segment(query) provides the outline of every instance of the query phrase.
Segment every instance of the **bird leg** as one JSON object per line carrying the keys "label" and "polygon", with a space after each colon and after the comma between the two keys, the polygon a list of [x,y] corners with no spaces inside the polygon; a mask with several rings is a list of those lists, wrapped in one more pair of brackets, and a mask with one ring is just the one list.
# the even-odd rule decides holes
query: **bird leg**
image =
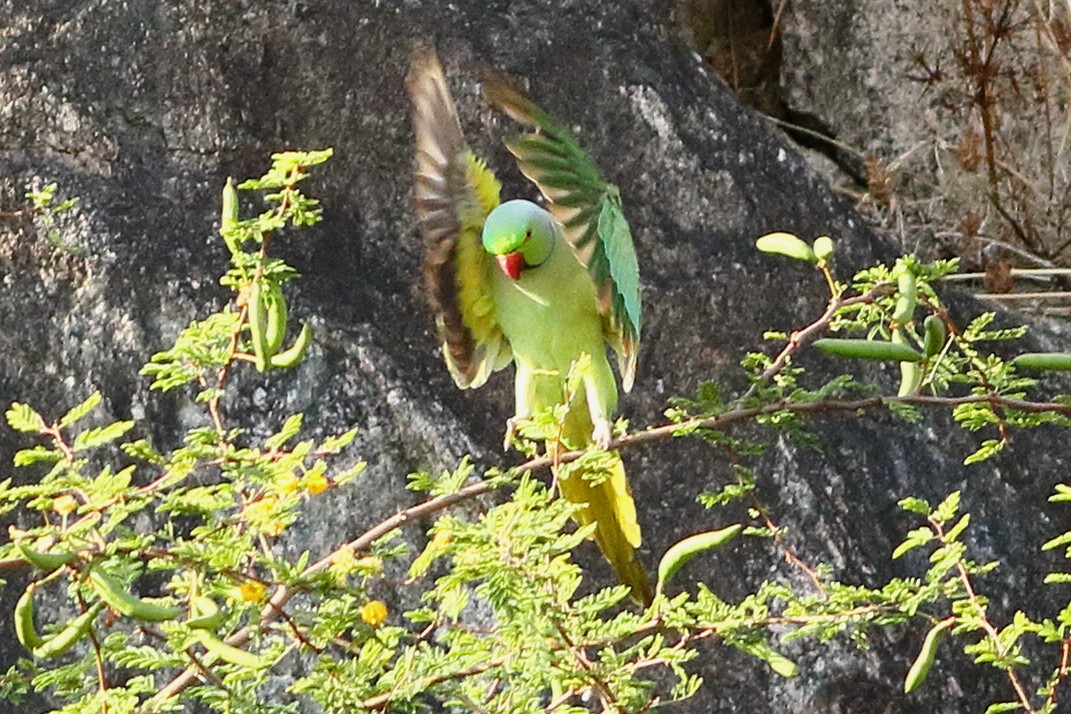
{"label": "bird leg", "polygon": [[517,427],[520,417],[516,416],[506,419],[506,426],[503,444],[503,450],[508,451],[514,446]]}
{"label": "bird leg", "polygon": [[607,449],[612,439],[612,427],[610,422],[606,417],[592,415],[593,426],[592,439],[594,444],[598,449],[603,450]]}
{"label": "bird leg", "polygon": [[[613,436],[611,423],[608,416],[612,411],[613,407],[612,403],[608,403],[608,396],[605,390],[600,388],[600,383],[593,370],[589,369],[583,378],[583,382],[588,409],[593,428],[591,437],[593,443],[598,449],[605,450],[611,441]],[[611,394],[616,397],[616,390]],[[612,381],[608,383],[613,385]]]}

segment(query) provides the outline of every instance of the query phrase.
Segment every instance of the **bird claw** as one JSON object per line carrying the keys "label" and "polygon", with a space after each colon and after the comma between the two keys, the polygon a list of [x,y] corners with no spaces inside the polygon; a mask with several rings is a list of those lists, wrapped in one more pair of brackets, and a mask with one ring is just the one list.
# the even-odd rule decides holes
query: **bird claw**
{"label": "bird claw", "polygon": [[603,450],[607,449],[613,437],[611,424],[607,418],[598,418],[594,420],[594,426],[592,434],[592,441],[597,448]]}
{"label": "bird claw", "polygon": [[509,451],[514,446],[517,424],[517,420],[514,416],[506,420],[506,428],[503,443],[503,451]]}

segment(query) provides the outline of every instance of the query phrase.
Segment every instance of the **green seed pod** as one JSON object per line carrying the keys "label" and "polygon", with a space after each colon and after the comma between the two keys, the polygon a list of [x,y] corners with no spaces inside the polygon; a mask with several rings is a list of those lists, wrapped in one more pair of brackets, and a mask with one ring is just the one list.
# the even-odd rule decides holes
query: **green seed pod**
{"label": "green seed pod", "polygon": [[812,263],[816,263],[818,259],[810,246],[795,235],[784,232],[775,232],[760,237],[756,242],[756,247],[763,252],[782,255]]}
{"label": "green seed pod", "polygon": [[237,225],[239,216],[238,195],[232,179],[229,176],[222,192],[222,201],[220,233],[232,255],[238,254],[239,250],[236,239],[233,232]]}
{"label": "green seed pod", "polygon": [[827,262],[833,257],[834,251],[834,244],[831,238],[827,236],[821,236],[816,238],[812,245],[813,252],[819,262]]}
{"label": "green seed pod", "polygon": [[799,672],[798,666],[791,660],[777,652],[771,652],[765,658],[767,663],[773,671],[783,677],[789,678],[797,676]]}
{"label": "green seed pod", "polygon": [[[899,363],[901,378],[897,396],[902,397],[915,394],[921,385],[923,373],[922,366],[915,360],[906,360]],[[910,345],[904,332],[906,328],[902,325],[897,325],[892,334],[891,343],[908,349],[917,354]]]}
{"label": "green seed pod", "polygon": [[269,361],[273,354],[269,351],[266,333],[267,327],[267,312],[263,287],[261,281],[253,281],[247,302],[248,314],[248,320],[256,367],[261,373],[269,368]]}
{"label": "green seed pod", "polygon": [[191,599],[191,607],[192,615],[184,624],[193,629],[200,629],[213,630],[221,624],[224,618],[224,614],[213,599],[202,594]]}
{"label": "green seed pod", "polygon": [[285,339],[287,319],[287,305],[280,284],[275,280],[266,280],[265,288],[262,292],[265,302],[266,315],[265,334],[268,354],[272,356],[279,352]]}
{"label": "green seed pod", "polygon": [[97,616],[104,607],[104,603],[98,601],[88,610],[69,622],[67,626],[32,651],[33,655],[38,658],[46,658],[58,656],[66,652],[78,642],[87,636]]}
{"label": "green seed pod", "polygon": [[1071,370],[1071,353],[1025,353],[1014,358],[1011,363],[1018,368],[1034,370],[1061,371]]}
{"label": "green seed pod", "polygon": [[701,533],[686,538],[672,545],[661,558],[658,569],[658,590],[660,591],[668,580],[690,559],[701,552],[722,546],[734,537],[743,527],[739,524],[735,524],[719,530]]}
{"label": "green seed pod", "polygon": [[944,346],[947,335],[946,323],[938,315],[932,314],[927,316],[924,322],[924,343],[923,348],[924,354],[928,357],[932,357],[938,354]]}
{"label": "green seed pod", "polygon": [[47,574],[70,562],[75,558],[75,554],[70,552],[52,553],[42,553],[34,550],[25,545],[22,541],[17,541],[15,544],[20,553],[26,561]]}
{"label": "green seed pod", "polygon": [[181,608],[160,605],[137,597],[123,589],[116,581],[99,570],[93,569],[88,576],[89,583],[98,596],[108,605],[121,614],[134,619],[155,622],[175,620],[182,612]]}
{"label": "green seed pod", "polygon": [[37,582],[31,582],[26,588],[18,600],[14,610],[14,619],[15,631],[18,641],[26,648],[31,651],[45,643],[37,632],[34,622],[34,608],[33,597],[37,587]]}
{"label": "green seed pod", "polygon": [[914,274],[905,266],[901,263],[901,271],[897,277],[898,297],[894,309],[892,320],[900,326],[912,321],[917,303],[917,287]]}
{"label": "green seed pod", "polygon": [[306,323],[302,328],[294,343],[291,347],[284,351],[271,357],[270,363],[271,367],[284,368],[292,367],[299,363],[311,341],[311,329]]}
{"label": "green seed pod", "polygon": [[908,345],[899,344],[875,340],[855,339],[840,339],[822,338],[814,342],[813,346],[826,353],[836,356],[851,358],[882,361],[905,362],[916,362],[921,361],[922,355]]}
{"label": "green seed pod", "polygon": [[905,679],[904,689],[905,693],[910,693],[916,690],[924,681],[934,662],[936,651],[942,634],[954,624],[954,620],[948,619],[937,624],[928,632],[921,649],[910,669]]}
{"label": "green seed pod", "polygon": [[261,668],[265,666],[265,660],[255,654],[225,643],[204,630],[198,630],[195,634],[198,641],[205,649],[209,653],[223,660],[240,666],[252,668]]}

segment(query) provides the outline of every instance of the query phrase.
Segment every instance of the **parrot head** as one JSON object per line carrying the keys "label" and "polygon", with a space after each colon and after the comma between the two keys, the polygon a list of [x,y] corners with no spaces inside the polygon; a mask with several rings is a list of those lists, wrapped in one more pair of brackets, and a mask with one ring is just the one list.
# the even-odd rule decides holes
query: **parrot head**
{"label": "parrot head", "polygon": [[548,212],[536,204],[526,200],[511,200],[498,206],[489,214],[483,227],[482,242],[486,251],[493,256],[502,272],[513,280],[519,279],[523,270],[537,267],[548,259],[556,243],[556,223]]}

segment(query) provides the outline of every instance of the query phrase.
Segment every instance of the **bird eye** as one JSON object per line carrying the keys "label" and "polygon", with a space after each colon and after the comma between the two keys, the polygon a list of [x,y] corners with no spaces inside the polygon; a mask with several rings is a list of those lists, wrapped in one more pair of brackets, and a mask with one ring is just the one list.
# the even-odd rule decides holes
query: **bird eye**
{"label": "bird eye", "polygon": [[525,238],[525,242],[526,241],[530,240],[532,236],[532,232],[530,228],[526,230]]}

